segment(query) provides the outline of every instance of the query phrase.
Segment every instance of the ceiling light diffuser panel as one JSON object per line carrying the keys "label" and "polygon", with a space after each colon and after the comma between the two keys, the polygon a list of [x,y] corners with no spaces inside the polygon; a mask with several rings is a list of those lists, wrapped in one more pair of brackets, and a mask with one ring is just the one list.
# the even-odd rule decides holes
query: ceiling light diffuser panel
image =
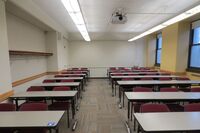
{"label": "ceiling light diffuser panel", "polygon": [[145,36],[160,30],[170,25],[181,21],[194,15],[198,13],[200,13],[200,5],[197,6],[177,16],[172,18],[161,24],[152,28],[145,32],[135,37],[132,37],[134,38],[128,40],[129,42],[134,41]]}
{"label": "ceiling light diffuser panel", "polygon": [[61,1],[66,9],[68,13],[72,19],[74,23],[78,29],[82,36],[85,40],[86,41],[91,41],[91,40],[88,33],[85,22],[83,18],[83,17],[80,6],[78,0],[61,0]]}

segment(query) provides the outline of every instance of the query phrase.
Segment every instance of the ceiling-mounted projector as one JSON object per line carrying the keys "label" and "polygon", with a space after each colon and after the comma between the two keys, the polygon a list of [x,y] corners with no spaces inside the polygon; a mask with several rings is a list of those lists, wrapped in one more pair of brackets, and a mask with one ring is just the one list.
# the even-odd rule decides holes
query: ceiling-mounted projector
{"label": "ceiling-mounted projector", "polygon": [[119,8],[115,10],[112,15],[111,19],[111,23],[114,24],[124,24],[128,21],[127,20],[126,14],[123,8]]}

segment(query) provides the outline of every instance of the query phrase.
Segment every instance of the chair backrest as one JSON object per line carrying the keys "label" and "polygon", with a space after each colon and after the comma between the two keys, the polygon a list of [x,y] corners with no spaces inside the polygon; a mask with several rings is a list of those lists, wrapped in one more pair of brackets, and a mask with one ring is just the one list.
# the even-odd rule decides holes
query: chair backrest
{"label": "chair backrest", "polygon": [[0,103],[0,111],[16,111],[16,105],[11,103]]}
{"label": "chair backrest", "polygon": [[190,104],[184,105],[184,111],[189,112],[196,111],[200,111],[200,103],[192,103]]}
{"label": "chair backrest", "polygon": [[43,83],[53,83],[57,81],[54,80],[44,80]]}
{"label": "chair backrest", "polygon": [[115,67],[110,67],[110,70],[117,70],[117,68]]}
{"label": "chair backrest", "polygon": [[72,89],[69,87],[55,87],[54,86],[53,91],[68,91]]}
{"label": "chair backrest", "polygon": [[39,103],[34,102],[36,103],[25,103],[20,106],[19,111],[43,111],[48,110],[48,105],[46,103],[42,103],[38,102]]}
{"label": "chair backrest", "polygon": [[68,75],[68,77],[81,77],[81,75]]}
{"label": "chair backrest", "polygon": [[79,68],[72,68],[72,70],[79,70]]}
{"label": "chair backrest", "polygon": [[169,73],[161,73],[158,75],[172,75]]}
{"label": "chair backrest", "polygon": [[194,87],[196,88],[191,88],[191,92],[200,92],[200,87]]}
{"label": "chair backrest", "polygon": [[135,87],[134,89],[133,87],[133,92],[152,92],[152,88],[144,87]]}
{"label": "chair backrest", "polygon": [[169,112],[170,111],[168,107],[166,106],[168,105],[162,104],[158,104],[148,103],[146,104],[142,104],[140,108],[140,112],[142,113],[153,112]]}
{"label": "chair backrest", "polygon": [[161,77],[163,78],[159,78],[159,80],[164,81],[168,81],[173,79],[166,77]]}
{"label": "chair backrest", "polygon": [[122,78],[123,81],[134,80],[133,78]]}
{"label": "chair backrest", "polygon": [[73,73],[69,71],[67,72],[61,72],[61,74],[71,74]]}
{"label": "chair backrest", "polygon": [[172,88],[168,87],[170,88],[160,88],[160,92],[178,92],[178,89],[176,88]]}
{"label": "chair backrest", "polygon": [[27,91],[45,91],[45,89],[43,87],[39,86],[32,86],[28,88]]}
{"label": "chair backrest", "polygon": [[138,76],[138,74],[128,74],[128,76]]}
{"label": "chair backrest", "polygon": [[61,82],[74,82],[74,80],[72,79],[63,79],[65,80],[61,80]]}
{"label": "chair backrest", "polygon": [[145,78],[140,78],[140,80],[153,80],[153,78],[147,77],[143,77]]}
{"label": "chair backrest", "polygon": [[88,68],[81,68],[81,70],[88,70]]}
{"label": "chair backrest", "polygon": [[151,73],[153,72],[147,73],[149,72],[145,73],[145,75],[157,75],[157,73]]}
{"label": "chair backrest", "polygon": [[65,77],[65,75],[56,75],[53,77]]}
{"label": "chair backrest", "polygon": [[113,76],[123,76],[123,74],[113,74]]}
{"label": "chair backrest", "polygon": [[175,79],[180,80],[191,80],[189,78],[185,77],[178,77]]}
{"label": "chair backrest", "polygon": [[76,74],[82,74],[82,72],[80,71],[77,71],[72,73]]}

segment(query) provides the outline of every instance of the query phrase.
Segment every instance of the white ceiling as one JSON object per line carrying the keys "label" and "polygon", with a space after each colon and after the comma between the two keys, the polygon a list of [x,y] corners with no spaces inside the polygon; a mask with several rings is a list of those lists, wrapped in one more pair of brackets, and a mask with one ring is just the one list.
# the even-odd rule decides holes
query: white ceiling
{"label": "white ceiling", "polygon": [[[172,17],[190,8],[200,4],[200,0],[79,0],[83,14],[90,36],[92,40],[127,40],[136,35]],[[65,27],[69,35],[69,40],[83,40],[78,30],[67,13],[60,0],[33,0],[37,5],[60,24]],[[113,12],[117,8],[125,8],[127,13],[128,21],[126,24],[111,24],[110,22],[111,16]]]}

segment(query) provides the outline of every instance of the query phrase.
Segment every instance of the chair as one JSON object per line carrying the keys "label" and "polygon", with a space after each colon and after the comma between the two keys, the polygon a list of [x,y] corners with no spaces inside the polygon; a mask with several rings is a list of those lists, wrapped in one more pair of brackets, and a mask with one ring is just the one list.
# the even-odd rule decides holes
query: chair
{"label": "chair", "polygon": [[122,81],[124,81],[135,80],[133,78],[122,78]]}
{"label": "chair", "polygon": [[176,88],[160,88],[160,92],[178,92],[178,89]]}
{"label": "chair", "polygon": [[158,79],[161,81],[168,81],[173,79],[167,77],[163,77]]}
{"label": "chair", "polygon": [[5,111],[16,111],[16,107],[15,104],[9,103],[0,103],[0,112]]}
{"label": "chair", "polygon": [[19,111],[43,111],[48,110],[48,105],[45,103],[36,102],[32,103],[24,103],[20,106]]}
{"label": "chair", "polygon": [[153,80],[153,78],[147,77],[143,77],[145,78],[140,78],[140,80]]}
{"label": "chair", "polygon": [[[146,113],[161,112],[170,112],[169,107],[168,109],[167,105],[163,104],[147,103],[146,104],[142,104],[140,108],[140,112],[142,113]],[[140,129],[139,124],[138,127],[138,133],[139,133]]]}
{"label": "chair", "polygon": [[160,75],[172,75],[169,73],[160,73]]}
{"label": "chair", "polygon": [[76,74],[82,74],[82,72],[80,71],[77,71],[72,73]]}
{"label": "chair", "polygon": [[122,72],[120,75],[120,73],[118,74],[113,74],[113,76],[123,76]]}
{"label": "chair", "polygon": [[[4,112],[7,111],[5,112],[10,111],[16,111],[16,105],[11,103],[0,103],[0,112]],[[7,129],[0,129],[0,133],[13,133],[14,131],[15,130]]]}
{"label": "chair", "polygon": [[79,68],[72,68],[72,70],[79,70]]}
{"label": "chair", "polygon": [[[38,86],[32,86],[28,88],[27,91],[27,92],[38,91],[44,91],[46,90],[42,87]],[[47,102],[42,98],[28,98],[27,102]]]}
{"label": "chair", "polygon": [[191,88],[191,92],[200,92],[200,87],[194,87],[196,88]]}
{"label": "chair", "polygon": [[141,113],[156,112],[170,112],[169,107],[168,109],[167,105],[163,104],[156,104],[152,103],[148,103],[146,104],[142,104],[140,110]]}
{"label": "chair", "polygon": [[79,70],[88,70],[88,68],[82,68]]}
{"label": "chair", "polygon": [[53,80],[49,80],[47,79],[42,82],[44,83],[55,83],[57,81]]}
{"label": "chair", "polygon": [[[190,92],[191,85],[189,84],[185,84],[183,85],[179,85],[177,86],[181,89],[178,89],[185,92]],[[176,80],[185,80],[183,81],[187,80],[191,80],[189,78],[185,77],[177,77]]]}
{"label": "chair", "polygon": [[65,75],[56,75],[53,77],[65,77]]}
{"label": "chair", "polygon": [[74,80],[72,79],[65,79],[63,80],[59,81],[61,82],[74,82]]}
{"label": "chair", "polygon": [[[67,110],[68,124],[68,128],[70,125],[69,118],[69,114],[70,102],[65,98],[54,98],[55,102],[52,102],[51,106],[50,104],[49,106],[49,110]],[[72,89],[69,87],[54,87],[53,91],[68,91]]]}
{"label": "chair", "polygon": [[61,74],[71,74],[73,73],[69,71],[67,72],[61,72]]}
{"label": "chair", "polygon": [[[170,101],[167,101],[163,102],[167,105],[171,112],[180,112],[184,110],[183,105],[182,107],[179,103],[175,103]],[[173,88],[167,87],[169,88],[160,88],[160,92],[178,92],[178,89],[177,88]]]}
{"label": "chair", "polygon": [[[134,111],[135,112],[140,112],[140,108],[141,104],[144,104],[144,102],[133,102],[132,105],[133,108],[131,108],[131,121],[132,119],[133,109]],[[152,88],[144,87],[136,87],[131,89],[133,90],[131,91],[136,92],[152,92]],[[134,128],[135,130],[135,125],[136,125],[135,122],[136,124],[136,120],[134,118]]]}
{"label": "chair", "polygon": [[[48,105],[45,103],[40,103],[34,102],[36,103],[25,103],[20,106],[19,111],[47,111],[48,109]],[[47,133],[47,130],[42,128],[40,129],[22,129],[17,132],[18,133]]]}
{"label": "chair", "polygon": [[200,103],[193,103],[185,105],[184,106],[184,111],[187,112],[191,112],[195,111],[197,111],[195,112],[200,111]]}

